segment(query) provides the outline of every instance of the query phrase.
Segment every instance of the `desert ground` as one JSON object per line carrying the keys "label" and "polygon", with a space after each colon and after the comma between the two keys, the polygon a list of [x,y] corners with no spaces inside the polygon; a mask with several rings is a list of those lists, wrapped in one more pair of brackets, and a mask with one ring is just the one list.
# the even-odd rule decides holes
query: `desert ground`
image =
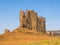
{"label": "desert ground", "polygon": [[[20,38],[14,39],[9,40],[11,39],[8,40],[5,40],[1,41],[0,39],[0,45],[60,45],[60,38],[58,37],[51,37],[47,36],[49,37],[45,36],[34,36],[32,35],[31,37],[27,35],[22,37],[21,35]],[[17,35],[17,37],[18,37],[18,36]]]}
{"label": "desert ground", "polygon": [[[60,37],[58,36],[50,36],[45,34],[41,34],[40,32],[40,34],[36,33],[32,33],[29,31],[31,33],[26,32],[26,30],[23,34],[23,31],[22,31],[15,30],[7,34],[6,33],[1,35],[0,36],[0,45],[60,45]],[[14,32],[15,32],[15,33],[14,34]],[[18,32],[18,33],[17,34],[17,32]]]}

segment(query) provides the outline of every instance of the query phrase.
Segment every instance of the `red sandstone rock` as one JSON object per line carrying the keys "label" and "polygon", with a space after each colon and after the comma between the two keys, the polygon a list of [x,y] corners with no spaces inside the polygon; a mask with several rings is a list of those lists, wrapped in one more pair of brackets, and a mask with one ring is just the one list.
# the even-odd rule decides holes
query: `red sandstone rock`
{"label": "red sandstone rock", "polygon": [[20,11],[20,27],[26,28],[38,31],[39,33],[39,31],[45,33],[46,31],[45,27],[46,29],[45,22],[45,18],[43,17],[38,17],[37,13],[32,10],[27,10],[26,12],[26,16],[25,13],[22,11]]}

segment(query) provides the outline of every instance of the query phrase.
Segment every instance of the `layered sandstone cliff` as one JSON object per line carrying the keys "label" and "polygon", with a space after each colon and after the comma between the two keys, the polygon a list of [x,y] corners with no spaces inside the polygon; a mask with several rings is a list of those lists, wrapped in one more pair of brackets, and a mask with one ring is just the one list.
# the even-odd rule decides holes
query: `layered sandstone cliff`
{"label": "layered sandstone cliff", "polygon": [[32,30],[36,30],[36,31],[45,33],[46,31],[45,21],[45,17],[38,17],[37,13],[32,10],[26,10],[26,14],[25,12],[21,10],[20,13],[20,27],[25,28],[31,29]]}

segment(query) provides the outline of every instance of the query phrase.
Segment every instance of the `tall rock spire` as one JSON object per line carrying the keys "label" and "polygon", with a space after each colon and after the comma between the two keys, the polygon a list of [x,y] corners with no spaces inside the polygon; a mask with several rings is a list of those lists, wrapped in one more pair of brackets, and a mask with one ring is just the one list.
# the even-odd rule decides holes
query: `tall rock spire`
{"label": "tall rock spire", "polygon": [[36,31],[45,33],[46,32],[45,19],[44,17],[38,17],[37,13],[35,12],[33,11],[35,10],[26,10],[26,15],[21,9],[20,14],[20,27],[24,28],[33,29],[31,30],[36,30]]}
{"label": "tall rock spire", "polygon": [[21,9],[20,14],[20,27],[22,27],[22,28],[26,27],[27,23],[26,25],[26,18],[25,14]]}

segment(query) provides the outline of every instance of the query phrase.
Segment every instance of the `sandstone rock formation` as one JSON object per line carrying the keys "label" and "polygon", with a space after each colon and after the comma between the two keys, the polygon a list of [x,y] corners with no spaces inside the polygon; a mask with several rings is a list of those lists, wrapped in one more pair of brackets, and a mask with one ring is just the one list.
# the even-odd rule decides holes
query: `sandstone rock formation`
{"label": "sandstone rock formation", "polygon": [[38,20],[38,30],[41,32],[45,33],[46,31],[46,30],[45,27],[46,29],[45,24],[45,18],[43,17],[39,17]]}
{"label": "sandstone rock formation", "polygon": [[31,18],[31,11],[30,10],[26,10],[26,14],[27,22],[27,28],[32,29]]}
{"label": "sandstone rock formation", "polygon": [[[18,27],[11,32],[8,29],[5,29],[5,31],[4,34],[0,35],[0,40],[20,40],[20,39],[25,39],[24,36],[27,37],[27,36],[30,36],[31,37],[31,34],[33,36],[33,35],[42,35],[45,34],[46,31],[46,26],[45,26],[45,18],[40,16],[39,18],[36,12],[34,12],[34,10],[26,10],[26,15],[25,12],[23,10],[20,11],[20,26]],[[27,39],[27,38],[26,39]]]}
{"label": "sandstone rock formation", "polygon": [[20,14],[20,27],[24,28],[25,26],[26,28],[26,19],[25,14],[21,9]]}
{"label": "sandstone rock formation", "polygon": [[35,12],[33,11],[35,10],[26,10],[26,14],[22,11],[20,11],[20,27],[25,28],[31,29],[32,30],[36,30],[36,31],[45,33],[46,32],[45,19],[44,17],[38,17],[37,13]]}
{"label": "sandstone rock formation", "polygon": [[9,33],[10,32],[9,29],[5,29],[5,33]]}

